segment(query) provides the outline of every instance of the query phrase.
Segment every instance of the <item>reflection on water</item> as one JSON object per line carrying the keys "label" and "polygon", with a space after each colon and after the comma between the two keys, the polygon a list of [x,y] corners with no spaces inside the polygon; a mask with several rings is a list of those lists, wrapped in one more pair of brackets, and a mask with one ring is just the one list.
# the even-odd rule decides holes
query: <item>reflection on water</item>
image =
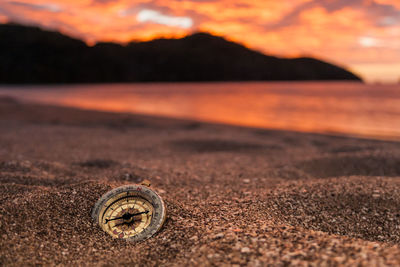
{"label": "reflection on water", "polygon": [[26,100],[92,109],[115,111],[125,111],[139,113],[152,114],[240,125],[293,130],[310,132],[337,133],[400,139],[400,89],[398,85],[367,85],[356,83],[328,83],[320,82],[306,83],[302,82],[286,83],[246,82],[248,83],[193,83],[127,84],[43,86],[16,87],[6,86],[0,87],[0,94],[13,96]]}

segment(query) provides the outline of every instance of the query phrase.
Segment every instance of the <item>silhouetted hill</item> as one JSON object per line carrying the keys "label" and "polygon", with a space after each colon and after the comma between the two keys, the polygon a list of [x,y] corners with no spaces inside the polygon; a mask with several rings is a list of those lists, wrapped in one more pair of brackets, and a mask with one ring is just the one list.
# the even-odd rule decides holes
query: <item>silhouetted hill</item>
{"label": "silhouetted hill", "polygon": [[92,47],[88,47],[84,42],[66,36],[56,32],[45,31],[38,28],[11,24],[2,24],[0,28],[0,83],[74,83],[97,82],[138,82],[161,81],[233,81],[268,80],[361,80],[359,77],[337,66],[311,58],[286,59],[270,56],[248,49],[243,46],[206,33],[197,33],[181,39],[159,39],[147,42],[132,42],[125,46],[112,43],[99,43]]}

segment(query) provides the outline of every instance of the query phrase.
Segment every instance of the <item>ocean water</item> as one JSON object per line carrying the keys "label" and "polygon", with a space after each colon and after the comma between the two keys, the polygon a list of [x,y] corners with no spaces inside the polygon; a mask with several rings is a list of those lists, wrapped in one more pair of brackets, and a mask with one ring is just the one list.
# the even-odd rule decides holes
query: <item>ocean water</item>
{"label": "ocean water", "polygon": [[139,84],[101,84],[21,86],[0,86],[0,94],[14,97],[23,101],[30,101],[68,106],[117,112],[127,112],[158,115],[179,118],[185,118],[203,121],[266,128],[369,137],[383,139],[391,139],[400,140],[400,85],[369,85],[350,82],[225,82],[223,83],[161,83]]}

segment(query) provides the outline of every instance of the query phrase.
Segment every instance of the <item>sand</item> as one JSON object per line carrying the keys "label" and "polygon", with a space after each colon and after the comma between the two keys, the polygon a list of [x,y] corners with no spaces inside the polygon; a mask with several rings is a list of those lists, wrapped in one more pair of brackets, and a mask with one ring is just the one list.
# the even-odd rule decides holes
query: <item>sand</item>
{"label": "sand", "polygon": [[[136,115],[109,113],[24,103],[3,96],[0,100],[0,263],[7,266],[34,265],[87,265],[178,266],[193,265],[210,266],[245,265],[252,266],[279,265],[339,265],[400,265],[400,178],[400,143],[284,131],[256,129]],[[145,242],[134,244],[112,239],[91,221],[90,212],[96,200],[105,192],[120,185],[139,182],[148,178],[166,202],[168,215],[165,225],[159,233]]]}

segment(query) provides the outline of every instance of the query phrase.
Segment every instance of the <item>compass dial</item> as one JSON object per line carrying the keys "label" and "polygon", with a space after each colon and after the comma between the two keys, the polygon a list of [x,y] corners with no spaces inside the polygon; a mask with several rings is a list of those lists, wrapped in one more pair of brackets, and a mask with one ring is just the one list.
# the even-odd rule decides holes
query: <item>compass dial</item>
{"label": "compass dial", "polygon": [[128,241],[138,241],[146,239],[156,233],[161,227],[166,218],[165,206],[160,196],[148,187],[143,185],[129,185],[116,188],[108,192],[97,201],[93,209],[92,214],[93,219],[98,222],[102,229],[114,238],[126,239]]}

